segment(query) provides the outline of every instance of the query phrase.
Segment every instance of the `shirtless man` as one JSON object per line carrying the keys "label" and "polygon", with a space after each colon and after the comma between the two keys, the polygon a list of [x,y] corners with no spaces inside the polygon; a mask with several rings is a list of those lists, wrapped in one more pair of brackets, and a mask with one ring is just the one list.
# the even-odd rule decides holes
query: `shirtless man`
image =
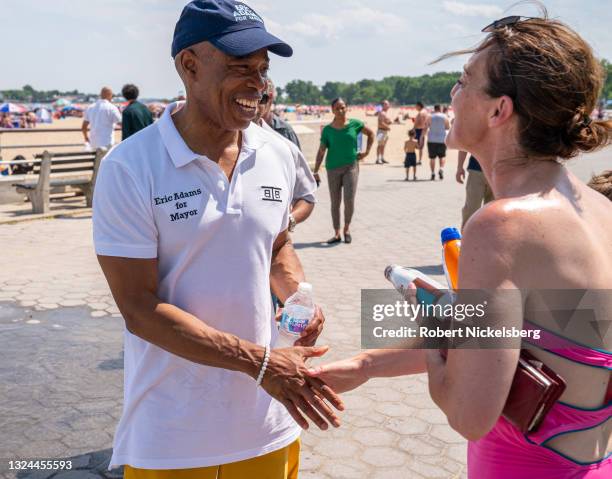
{"label": "shirtless man", "polygon": [[416,104],[417,114],[413,121],[414,121],[414,127],[416,134],[416,139],[419,145],[418,147],[419,155],[417,165],[419,165],[422,163],[422,159],[424,144],[425,137],[427,132],[427,124],[428,114],[425,108],[423,103],[419,101]]}
{"label": "shirtless man", "polygon": [[387,113],[390,108],[390,104],[386,99],[382,104],[382,109],[378,115],[378,122],[377,139],[378,143],[376,164],[385,164],[389,162],[384,159],[384,153],[388,137],[392,122]]}

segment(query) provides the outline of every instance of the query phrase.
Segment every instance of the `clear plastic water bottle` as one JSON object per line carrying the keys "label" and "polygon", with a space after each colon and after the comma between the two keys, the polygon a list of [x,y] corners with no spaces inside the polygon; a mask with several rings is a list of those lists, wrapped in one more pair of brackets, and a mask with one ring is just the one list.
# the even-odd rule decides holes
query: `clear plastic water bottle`
{"label": "clear plastic water bottle", "polygon": [[285,348],[294,346],[295,341],[300,338],[300,334],[307,326],[314,316],[315,308],[312,296],[312,284],[303,282],[298,284],[298,290],[286,300],[283,310],[279,326],[279,334],[274,348]]}
{"label": "clear plastic water bottle", "polygon": [[417,270],[396,265],[391,265],[386,267],[384,273],[385,277],[405,299],[408,299],[410,294],[409,289],[412,283],[416,288],[415,292],[417,301],[427,304],[435,304],[444,294],[445,287],[441,284]]}

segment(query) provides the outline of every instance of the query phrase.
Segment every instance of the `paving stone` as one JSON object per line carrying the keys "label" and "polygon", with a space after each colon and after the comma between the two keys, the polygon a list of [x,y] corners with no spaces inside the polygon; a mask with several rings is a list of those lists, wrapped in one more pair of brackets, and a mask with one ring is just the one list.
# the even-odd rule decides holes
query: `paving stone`
{"label": "paving stone", "polygon": [[406,418],[393,418],[388,421],[387,426],[388,428],[397,433],[402,435],[423,434],[428,432],[431,426],[424,421],[420,419],[412,417]]}
{"label": "paving stone", "polygon": [[413,456],[434,455],[439,455],[443,453],[444,449],[443,447],[436,447],[429,444],[423,440],[423,436],[404,436],[398,443],[398,447]]}
{"label": "paving stone", "polygon": [[467,453],[467,443],[461,443],[463,444],[454,445],[448,448],[447,453],[448,457],[458,462],[463,463],[466,461]]}
{"label": "paving stone", "polygon": [[317,455],[307,450],[302,450],[300,456],[300,471],[313,471],[319,469],[323,462],[323,456]]}
{"label": "paving stone", "polygon": [[361,459],[368,464],[375,467],[382,467],[401,466],[409,460],[409,456],[404,452],[396,448],[388,447],[368,447],[362,454]]}
{"label": "paving stone", "polygon": [[58,303],[62,306],[66,307],[79,306],[85,304],[85,301],[82,299],[63,299]]}
{"label": "paving stone", "polygon": [[405,466],[395,468],[378,468],[367,476],[368,479],[426,479],[425,477],[410,470]]}
{"label": "paving stone", "polygon": [[442,467],[431,465],[421,461],[417,459],[409,464],[408,467],[410,470],[415,472],[429,479],[438,478],[448,478],[453,476],[449,472]]}
{"label": "paving stone", "polygon": [[438,425],[434,425],[431,429],[431,434],[432,436],[450,444],[457,443],[461,444],[465,443],[465,439],[458,433],[450,428],[446,426]]}
{"label": "paving stone", "polygon": [[358,442],[366,446],[393,446],[397,441],[399,437],[398,435],[388,430],[378,427],[370,427],[368,428],[362,428],[358,429],[352,434],[352,438]]}
{"label": "paving stone", "polygon": [[357,444],[353,442],[346,442],[335,440],[331,438],[321,438],[316,443],[314,450],[315,454],[317,454],[330,459],[341,458],[347,458],[355,456],[358,452],[359,448]]}
{"label": "paving stone", "polygon": [[351,463],[354,461],[348,462],[341,462],[333,460],[327,460],[317,473],[317,478],[342,479],[357,479],[363,477],[364,468]]}
{"label": "paving stone", "polygon": [[407,417],[411,416],[415,413],[416,409],[413,407],[408,406],[400,402],[388,402],[387,401],[378,403],[375,407],[377,412],[389,417]]}

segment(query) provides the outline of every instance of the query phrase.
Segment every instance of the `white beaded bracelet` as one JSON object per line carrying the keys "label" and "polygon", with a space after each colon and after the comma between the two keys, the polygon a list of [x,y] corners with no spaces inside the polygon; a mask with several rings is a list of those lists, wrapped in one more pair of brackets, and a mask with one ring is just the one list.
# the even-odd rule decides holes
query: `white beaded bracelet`
{"label": "white beaded bracelet", "polygon": [[265,348],[264,358],[261,367],[258,377],[256,382],[257,386],[260,386],[267,368],[268,362],[269,362],[270,352],[269,346],[266,345]]}

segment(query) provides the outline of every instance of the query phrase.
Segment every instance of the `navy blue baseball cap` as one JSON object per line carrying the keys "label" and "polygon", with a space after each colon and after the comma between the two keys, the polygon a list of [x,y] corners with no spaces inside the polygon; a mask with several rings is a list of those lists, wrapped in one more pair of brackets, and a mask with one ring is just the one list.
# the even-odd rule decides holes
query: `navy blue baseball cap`
{"label": "navy blue baseball cap", "polygon": [[283,41],[267,32],[260,16],[244,3],[232,0],[194,0],[185,6],[175,27],[171,53],[173,58],[182,50],[203,41],[207,41],[226,54],[233,56],[245,56],[265,47],[273,53],[285,57],[290,57],[293,53],[292,48]]}

